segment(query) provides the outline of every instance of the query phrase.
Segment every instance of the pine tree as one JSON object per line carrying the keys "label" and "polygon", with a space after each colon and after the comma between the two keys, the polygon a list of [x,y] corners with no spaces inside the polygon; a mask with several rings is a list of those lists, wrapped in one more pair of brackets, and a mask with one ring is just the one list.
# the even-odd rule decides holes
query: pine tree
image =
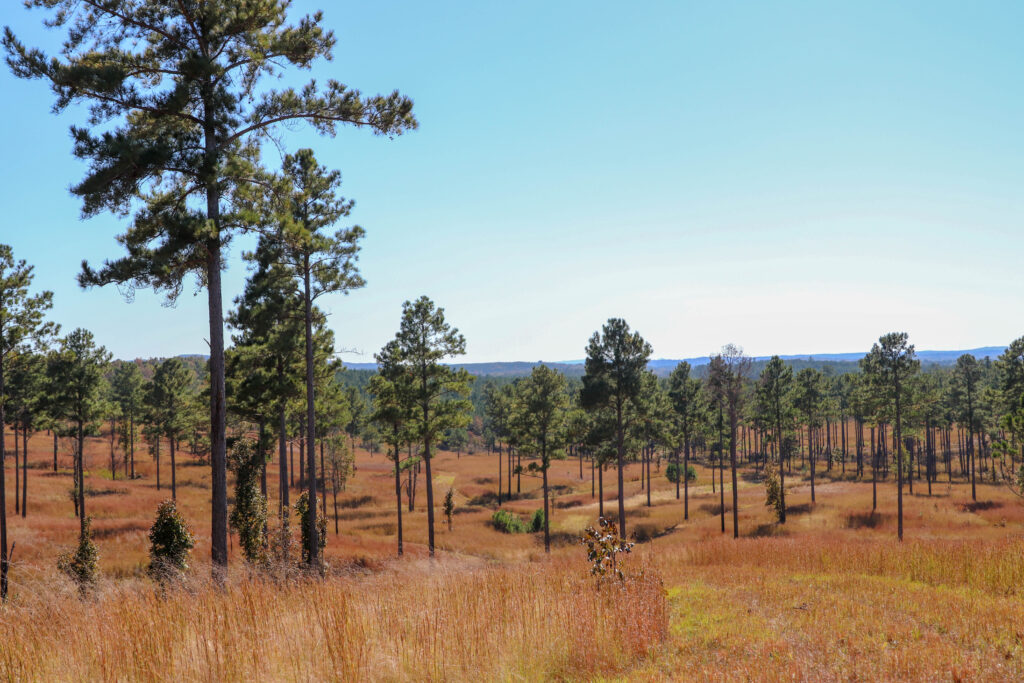
{"label": "pine tree", "polygon": [[9,550],[7,529],[5,439],[7,393],[5,379],[13,354],[24,352],[33,344],[55,332],[56,327],[43,321],[43,315],[52,307],[52,293],[47,291],[32,295],[29,291],[34,277],[33,268],[23,260],[15,261],[12,250],[8,245],[0,244],[0,601],[6,601],[8,592]]}
{"label": "pine tree", "polygon": [[793,379],[792,368],[785,364],[779,356],[773,356],[764,367],[760,376],[757,387],[757,395],[758,412],[764,416],[765,422],[774,432],[774,440],[778,455],[778,514],[780,523],[786,523],[785,484],[785,459],[788,454],[785,450],[786,434],[791,422]]}
{"label": "pine tree", "polygon": [[[688,520],[688,487],[689,479],[686,475],[690,466],[691,445],[697,432],[706,419],[706,406],[703,401],[703,395],[700,390],[700,381],[690,376],[691,370],[690,364],[683,360],[673,370],[669,378],[668,396],[674,415],[674,429],[678,432],[681,439],[684,458],[682,469],[683,476],[677,477],[676,484],[676,497],[679,498],[679,479],[683,479],[684,520]],[[678,470],[679,464],[677,447],[676,452],[676,464]]]}
{"label": "pine tree", "polygon": [[84,543],[87,533],[87,522],[84,475],[85,470],[84,451],[84,440],[86,433],[95,430],[95,424],[103,416],[103,380],[111,355],[103,346],[97,347],[91,332],[78,328],[60,340],[59,346],[48,368],[51,384],[58,392],[54,400],[64,418],[73,424],[76,441],[76,487],[81,537]]}
{"label": "pine tree", "polygon": [[589,410],[604,408],[611,409],[614,419],[618,485],[618,528],[623,537],[627,536],[625,521],[624,472],[626,452],[626,434],[630,424],[630,406],[639,399],[642,386],[642,377],[652,351],[651,346],[622,319],[612,318],[603,326],[601,331],[594,333],[587,346],[581,403]]}
{"label": "pine tree", "polygon": [[897,333],[893,332],[882,336],[862,361],[862,368],[871,380],[874,387],[881,396],[884,404],[892,405],[895,415],[895,429],[897,472],[898,539],[903,541],[903,448],[902,421],[908,378],[918,371],[920,364],[916,358],[914,346],[908,343],[908,333]]}
{"label": "pine tree", "polygon": [[389,447],[389,456],[394,465],[395,488],[397,515],[397,533],[398,555],[402,556],[404,551],[401,491],[401,475],[403,470],[402,449],[410,440],[409,428],[412,418],[411,384],[412,376],[400,362],[400,348],[397,340],[392,340],[374,356],[378,366],[378,373],[370,378],[369,390],[373,398],[373,408],[370,419],[381,427],[385,441]]}
{"label": "pine tree", "polygon": [[157,367],[146,398],[150,423],[157,427],[160,434],[168,439],[171,468],[171,480],[172,500],[176,500],[176,452],[179,439],[186,425],[190,403],[190,396],[195,377],[191,370],[186,367],[179,358],[169,358],[160,363]]}
{"label": "pine tree", "polygon": [[25,4],[53,11],[49,25],[66,28],[68,37],[56,58],[27,47],[7,28],[3,41],[15,76],[48,80],[56,98],[56,112],[82,102],[90,105],[89,127],[72,127],[75,155],[91,164],[86,176],[72,191],[82,198],[85,217],[107,210],[125,214],[138,199],[144,204],[120,239],[128,254],[96,270],[84,263],[79,282],[84,286],[115,284],[164,290],[173,300],[187,274],[196,274],[207,289],[210,327],[210,429],[212,469],[212,556],[215,572],[227,563],[226,409],[221,275],[224,248],[234,233],[252,223],[251,196],[266,181],[258,156],[261,141],[290,122],[306,121],[320,134],[334,135],[339,124],[368,128],[378,134],[393,136],[416,126],[411,101],[398,93],[368,98],[332,79],[323,88],[312,82],[301,88],[266,89],[265,82],[282,74],[286,65],[304,70],[320,59],[330,59],[335,40],[333,34],[320,28],[321,13],[287,24],[288,0],[266,0],[246,3],[161,0],[114,2],[67,0],[30,0]]}
{"label": "pine tree", "polygon": [[144,379],[137,363],[133,362],[122,362],[116,368],[111,382],[114,400],[119,404],[122,415],[122,423],[123,445],[128,454],[126,469],[130,468],[127,474],[130,478],[135,479],[134,459],[135,449],[136,421],[141,414],[145,397],[144,386]]}
{"label": "pine tree", "polygon": [[523,380],[519,388],[521,421],[524,438],[540,457],[540,464],[531,463],[533,470],[540,470],[543,482],[544,512],[544,533],[545,551],[550,553],[550,525],[549,480],[548,473],[552,457],[564,446],[564,426],[569,405],[568,386],[565,376],[541,363],[533,368],[530,376]]}
{"label": "pine tree", "polygon": [[[342,228],[330,236],[322,231],[349,214],[354,203],[336,195],[341,182],[340,173],[323,168],[316,160],[311,149],[303,149],[294,155],[287,155],[283,162],[284,196],[280,212],[282,245],[281,254],[289,272],[295,275],[302,302],[305,344],[305,366],[307,462],[307,496],[313,506],[317,505],[317,484],[314,448],[316,429],[315,398],[314,318],[313,305],[318,298],[333,293],[346,293],[365,284],[356,267],[359,240],[364,234],[361,227]],[[311,540],[305,554],[313,566],[319,562],[318,546]],[[309,539],[315,539],[314,528],[307,533]],[[309,524],[316,522],[311,515]]]}
{"label": "pine tree", "polygon": [[400,329],[395,338],[396,363],[409,378],[409,390],[404,399],[411,413],[410,435],[421,444],[426,476],[429,554],[434,557],[434,503],[432,473],[432,448],[446,429],[467,424],[472,406],[465,398],[469,393],[471,378],[465,370],[442,365],[440,361],[465,353],[465,338],[445,320],[443,309],[439,308],[425,295],[416,300],[404,302]]}

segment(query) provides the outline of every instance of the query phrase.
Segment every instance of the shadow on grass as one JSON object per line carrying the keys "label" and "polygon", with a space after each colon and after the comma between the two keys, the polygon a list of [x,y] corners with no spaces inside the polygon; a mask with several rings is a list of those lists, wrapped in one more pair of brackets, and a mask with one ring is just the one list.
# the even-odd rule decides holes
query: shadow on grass
{"label": "shadow on grass", "polygon": [[962,511],[974,513],[980,511],[1002,508],[1004,503],[993,501],[975,501],[977,502],[972,502],[961,505]]}
{"label": "shadow on grass", "polygon": [[888,513],[869,512],[867,513],[854,513],[847,515],[846,522],[846,528],[851,529],[860,529],[864,528],[875,529],[885,525],[893,519],[893,515]]}

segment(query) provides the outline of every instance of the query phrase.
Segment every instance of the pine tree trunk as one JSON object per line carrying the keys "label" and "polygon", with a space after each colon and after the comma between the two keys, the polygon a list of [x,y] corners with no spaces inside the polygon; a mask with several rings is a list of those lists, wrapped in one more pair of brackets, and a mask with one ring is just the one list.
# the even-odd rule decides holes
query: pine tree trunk
{"label": "pine tree trunk", "polygon": [[[403,546],[402,502],[401,499],[401,473],[399,468],[400,452],[400,445],[396,436],[394,457],[395,471],[395,488],[397,507],[397,530],[398,556],[401,557],[404,551]],[[499,466],[500,464],[500,455],[499,457]]]}
{"label": "pine tree trunk", "polygon": [[169,436],[170,459],[171,465],[171,478],[172,500],[176,500],[176,440],[173,434]]}
{"label": "pine tree trunk", "polygon": [[314,376],[314,357],[312,331],[312,306],[310,257],[307,249],[303,256],[305,339],[306,388],[307,409],[306,413],[308,472],[308,480],[307,490],[311,512],[308,524],[309,545],[308,552],[310,566],[320,566],[317,524],[317,486],[315,448],[315,399]]}
{"label": "pine tree trunk", "polygon": [[28,428],[26,424],[23,428],[22,441],[23,454],[22,463],[23,467],[22,474],[22,508],[21,513],[23,518],[27,518],[27,490],[28,448],[27,448],[29,436]]}
{"label": "pine tree trunk", "polygon": [[279,400],[278,413],[279,461],[279,467],[280,509],[283,515],[287,515],[290,506],[289,495],[289,479],[288,454],[286,408],[283,400]]}

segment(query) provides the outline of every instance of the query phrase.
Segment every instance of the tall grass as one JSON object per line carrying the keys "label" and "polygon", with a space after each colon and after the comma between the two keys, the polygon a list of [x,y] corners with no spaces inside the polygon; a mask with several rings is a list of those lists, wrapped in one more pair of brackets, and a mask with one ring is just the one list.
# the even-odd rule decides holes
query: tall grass
{"label": "tall grass", "polygon": [[373,576],[277,584],[261,578],[233,580],[223,591],[196,579],[165,593],[143,581],[108,582],[92,600],[79,600],[71,587],[55,588],[52,575],[32,580],[0,614],[0,678],[23,680],[232,680],[270,678],[277,680],[526,680],[591,677],[621,672],[661,645],[668,632],[668,609],[661,581],[651,572],[620,585],[597,586],[579,563],[559,562],[503,568],[467,569],[418,562]]}

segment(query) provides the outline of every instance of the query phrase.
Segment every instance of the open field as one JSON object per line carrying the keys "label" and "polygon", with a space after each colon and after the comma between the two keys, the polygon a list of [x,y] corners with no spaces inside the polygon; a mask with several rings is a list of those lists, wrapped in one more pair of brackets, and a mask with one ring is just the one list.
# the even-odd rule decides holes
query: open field
{"label": "open field", "polygon": [[[622,589],[596,589],[575,537],[598,516],[587,463],[564,459],[552,465],[552,484],[561,488],[552,517],[554,552],[545,558],[540,534],[502,534],[488,525],[493,506],[477,504],[496,488],[497,457],[443,453],[434,460],[437,501],[451,485],[457,502],[452,532],[438,514],[438,559],[426,559],[425,493],[418,491],[414,513],[405,513],[406,557],[395,558],[395,507],[391,469],[381,454],[358,453],[356,474],[339,498],[339,535],[329,521],[328,580],[281,583],[249,576],[232,544],[232,575],[224,593],[208,585],[209,471],[182,453],[178,470],[178,502],[199,537],[192,574],[184,586],[162,595],[145,576],[147,533],[157,504],[170,490],[157,490],[152,459],[137,452],[137,480],[109,479],[109,442],[97,437],[88,443],[88,510],[93,517],[105,580],[96,596],[83,602],[54,569],[56,553],[76,539],[67,456],[57,474],[52,473],[52,442],[41,433],[30,440],[28,517],[11,517],[11,537],[15,542],[11,600],[0,623],[0,670],[4,678],[86,680],[283,678],[507,680],[622,678],[634,679],[989,680],[1024,678],[1024,506],[1003,487],[981,484],[976,505],[963,482],[934,484],[931,497],[921,481],[905,499],[906,543],[895,541],[895,489],[891,481],[879,483],[879,512],[871,516],[871,483],[820,474],[814,507],[806,480],[786,479],[790,518],[784,527],[773,523],[753,467],[744,467],[739,486],[741,539],[721,533],[717,493],[711,494],[709,470],[699,465],[686,523],[672,485],[654,468],[651,508],[640,488],[638,463],[627,470],[629,525],[651,540],[636,544],[626,571],[637,577]],[[541,505],[538,479],[522,477],[520,498],[502,506],[526,516]],[[8,502],[13,506],[13,471],[8,469]],[[274,501],[277,469],[272,465],[268,474]],[[605,488],[608,510],[614,509],[614,488]],[[170,480],[166,460],[160,477]]]}

